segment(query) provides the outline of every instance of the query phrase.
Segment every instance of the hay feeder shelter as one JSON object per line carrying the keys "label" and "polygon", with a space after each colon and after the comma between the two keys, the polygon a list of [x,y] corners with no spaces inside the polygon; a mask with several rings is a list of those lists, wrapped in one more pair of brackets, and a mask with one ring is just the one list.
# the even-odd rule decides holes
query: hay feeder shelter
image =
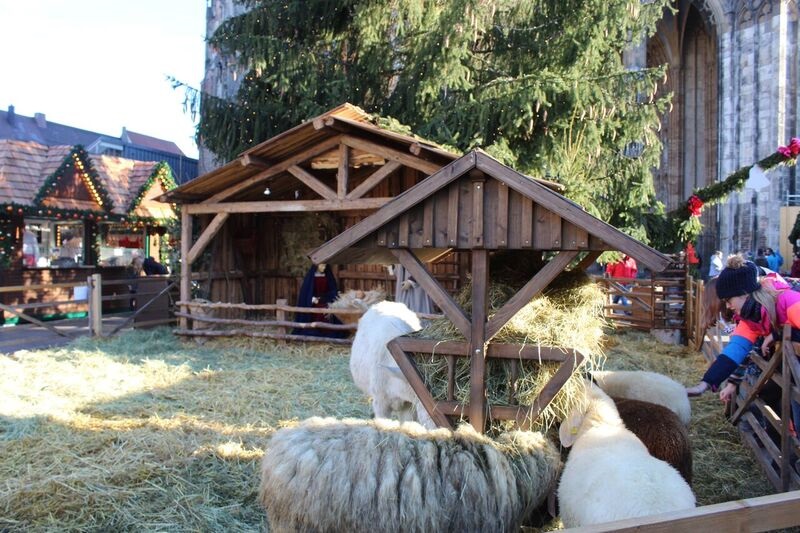
{"label": "hay feeder shelter", "polygon": [[[327,242],[309,255],[314,263],[403,264],[463,336],[465,341],[443,341],[404,337],[393,340],[387,346],[427,411],[440,427],[453,427],[449,417],[466,417],[477,431],[485,431],[487,419],[515,421],[520,427],[527,428],[548,405],[585,358],[580,350],[491,342],[504,325],[573,262],[581,269],[592,263],[602,251],[616,250],[630,255],[655,272],[663,271],[671,263],[669,258],[607,224],[544,184],[519,173],[480,151],[471,151],[395,198],[370,216]],[[488,405],[485,382],[487,358],[559,362],[560,366],[531,405]],[[489,254],[499,250],[526,250],[552,258],[490,318],[488,308]],[[471,317],[466,313],[425,267],[423,263],[449,250],[468,252],[471,257]],[[446,401],[437,401],[426,386],[410,355],[415,352],[436,353],[447,357],[449,370]],[[453,399],[455,357],[470,357],[469,404],[463,405]]]}

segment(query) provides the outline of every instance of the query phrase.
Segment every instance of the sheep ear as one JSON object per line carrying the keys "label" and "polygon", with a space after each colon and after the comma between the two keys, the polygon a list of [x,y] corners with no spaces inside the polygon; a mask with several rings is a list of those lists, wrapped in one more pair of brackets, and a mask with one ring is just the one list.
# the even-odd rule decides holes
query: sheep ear
{"label": "sheep ear", "polygon": [[573,412],[561,423],[559,430],[559,436],[562,446],[567,447],[567,448],[572,446],[577,438],[579,429],[583,418],[581,413]]}

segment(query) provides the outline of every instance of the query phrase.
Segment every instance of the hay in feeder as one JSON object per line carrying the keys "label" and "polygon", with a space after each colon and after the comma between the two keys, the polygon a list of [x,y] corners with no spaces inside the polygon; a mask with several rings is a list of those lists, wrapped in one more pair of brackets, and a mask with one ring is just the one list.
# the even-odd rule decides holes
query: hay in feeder
{"label": "hay in feeder", "polygon": [[[586,364],[592,369],[601,368],[603,360],[602,341],[604,325],[603,308],[606,296],[602,289],[582,272],[564,272],[542,293],[536,296],[507,323],[494,338],[492,342],[509,343],[580,350],[587,358]],[[510,360],[487,359],[486,384],[488,402],[500,405],[531,405],[561,364],[555,362],[517,361],[517,378],[513,379],[513,366]],[[532,426],[533,430],[545,431],[565,416],[572,406],[584,396],[584,384],[581,373],[574,373]],[[416,354],[415,360],[425,382],[437,400],[446,400],[448,366],[446,358],[437,355],[434,350],[434,354]],[[518,291],[520,281],[510,284],[498,279],[490,284],[488,297],[490,317]],[[464,405],[469,401],[470,359],[461,357],[456,359],[454,399]],[[447,318],[435,320],[416,336],[436,340],[464,340],[462,336]],[[471,312],[471,285],[467,284],[455,298],[466,312]],[[492,419],[489,424],[492,433],[509,429],[511,423]]]}

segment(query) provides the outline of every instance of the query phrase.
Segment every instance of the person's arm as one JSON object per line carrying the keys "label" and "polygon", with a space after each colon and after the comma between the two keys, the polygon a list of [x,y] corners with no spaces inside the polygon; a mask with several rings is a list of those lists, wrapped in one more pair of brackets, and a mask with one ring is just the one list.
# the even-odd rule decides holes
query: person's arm
{"label": "person's arm", "polygon": [[734,372],[747,356],[753,347],[759,334],[744,321],[740,321],[731,336],[730,341],[708,369],[699,384],[691,388],[687,388],[687,392],[690,396],[699,395],[709,389],[716,390],[723,381]]}

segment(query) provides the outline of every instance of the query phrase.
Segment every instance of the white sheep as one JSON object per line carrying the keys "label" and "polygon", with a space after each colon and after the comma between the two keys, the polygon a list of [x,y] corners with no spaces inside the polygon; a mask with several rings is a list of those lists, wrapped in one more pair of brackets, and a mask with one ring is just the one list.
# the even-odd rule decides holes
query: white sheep
{"label": "white sheep", "polygon": [[691,419],[691,409],[689,400],[684,386],[668,377],[662,374],[646,371],[593,371],[591,375],[592,380],[605,392],[610,396],[617,398],[624,398],[649,402],[663,406],[673,411],[684,425],[688,426]]}
{"label": "white sheep", "polygon": [[404,376],[386,346],[389,341],[402,335],[421,330],[421,324],[417,315],[402,303],[383,301],[371,306],[358,322],[358,328],[351,348],[350,368],[354,383],[363,392],[372,398],[372,403],[375,416],[379,418],[396,418],[402,421],[415,420],[430,429],[436,428],[435,424]]}
{"label": "white sheep", "polygon": [[544,500],[557,477],[560,461],[559,450],[540,433],[514,432],[503,434],[495,440],[479,434],[466,424],[455,431],[440,429],[429,431],[414,422],[401,423],[383,419],[370,420],[311,418],[294,427],[278,430],[270,440],[263,459],[259,501],[266,508],[270,532],[315,531],[319,532],[430,531],[519,531],[520,526]]}
{"label": "white sheep", "polygon": [[595,386],[588,385],[586,406],[576,408],[560,426],[559,433],[562,444],[567,447],[572,446],[558,488],[561,520],[566,527],[577,527],[691,508],[695,507],[695,498],[689,486],[675,468],[649,454],[644,444],[630,431],[626,429],[611,398]]}

